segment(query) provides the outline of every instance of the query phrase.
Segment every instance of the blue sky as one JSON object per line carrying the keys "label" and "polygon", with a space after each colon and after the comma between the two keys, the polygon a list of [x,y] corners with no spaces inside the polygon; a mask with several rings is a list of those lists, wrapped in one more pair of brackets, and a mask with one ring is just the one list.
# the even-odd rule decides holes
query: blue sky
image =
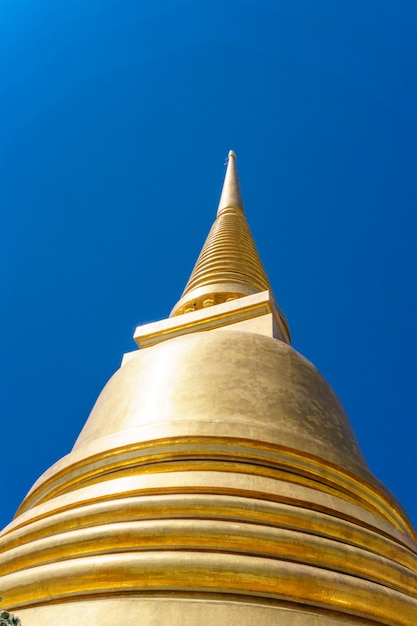
{"label": "blue sky", "polygon": [[417,5],[412,1],[238,0],[143,2],[119,0],[57,2],[17,0],[0,5],[0,256],[1,415],[4,458],[1,473],[0,527],[6,524],[37,477],[71,448],[105,382],[118,367],[123,353],[134,348],[132,335],[136,325],[166,317],[180,295],[216,213],[228,149],[235,149],[247,217],[279,304],[289,320],[294,347],[312,361],[332,385],[346,409],[372,472],[396,494],[417,526],[417,504],[414,496],[417,473],[416,286]]}

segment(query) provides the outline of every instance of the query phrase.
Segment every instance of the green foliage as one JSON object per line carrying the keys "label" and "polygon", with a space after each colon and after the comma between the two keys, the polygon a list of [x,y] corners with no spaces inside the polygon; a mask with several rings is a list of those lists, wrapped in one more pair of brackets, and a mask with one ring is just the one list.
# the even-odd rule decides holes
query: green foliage
{"label": "green foliage", "polygon": [[19,618],[16,617],[10,613],[6,611],[0,611],[0,626],[21,626],[21,622]]}

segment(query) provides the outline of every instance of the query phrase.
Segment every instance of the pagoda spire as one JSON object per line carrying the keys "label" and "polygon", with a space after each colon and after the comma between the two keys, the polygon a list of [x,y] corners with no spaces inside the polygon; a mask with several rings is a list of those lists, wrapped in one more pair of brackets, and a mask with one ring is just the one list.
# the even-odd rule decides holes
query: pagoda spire
{"label": "pagoda spire", "polygon": [[218,209],[217,216],[228,209],[233,209],[242,211],[244,213],[243,203],[240,188],[236,164],[236,155],[234,151],[230,150],[228,155],[227,168],[219,205]]}
{"label": "pagoda spire", "polygon": [[273,292],[245,217],[236,164],[236,154],[231,150],[228,156],[227,168],[216,219],[212,227],[181,297],[171,312],[171,317],[265,291]]}

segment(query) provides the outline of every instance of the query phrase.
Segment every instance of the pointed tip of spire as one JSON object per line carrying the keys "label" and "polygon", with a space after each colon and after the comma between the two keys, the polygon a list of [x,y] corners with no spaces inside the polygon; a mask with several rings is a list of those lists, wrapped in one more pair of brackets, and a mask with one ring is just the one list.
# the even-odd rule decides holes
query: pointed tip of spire
{"label": "pointed tip of spire", "polygon": [[227,209],[236,209],[242,211],[244,211],[239,182],[236,165],[236,154],[233,150],[229,150],[228,157],[227,168],[217,214],[218,215]]}

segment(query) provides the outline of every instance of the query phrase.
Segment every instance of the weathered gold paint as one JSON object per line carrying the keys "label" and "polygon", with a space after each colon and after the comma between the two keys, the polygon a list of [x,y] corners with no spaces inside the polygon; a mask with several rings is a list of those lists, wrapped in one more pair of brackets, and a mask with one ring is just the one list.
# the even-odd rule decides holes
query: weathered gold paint
{"label": "weathered gold paint", "polygon": [[22,626],[69,626],[75,623],[106,626],[119,622],[174,626],[199,623],[204,626],[237,623],[241,626],[329,626],[333,624],[384,624],[388,626],[414,626],[417,622],[417,549],[415,533],[399,503],[369,471],[348,420],[336,396],[317,370],[290,346],[286,319],[277,307],[245,219],[234,157],[231,153],[216,222],[183,294],[170,319],[137,328],[134,338],[143,349],[129,354],[102,392],[71,453],[59,461],[38,480],[22,504],[14,521],[0,535],[0,588],[4,607],[22,617]]}

